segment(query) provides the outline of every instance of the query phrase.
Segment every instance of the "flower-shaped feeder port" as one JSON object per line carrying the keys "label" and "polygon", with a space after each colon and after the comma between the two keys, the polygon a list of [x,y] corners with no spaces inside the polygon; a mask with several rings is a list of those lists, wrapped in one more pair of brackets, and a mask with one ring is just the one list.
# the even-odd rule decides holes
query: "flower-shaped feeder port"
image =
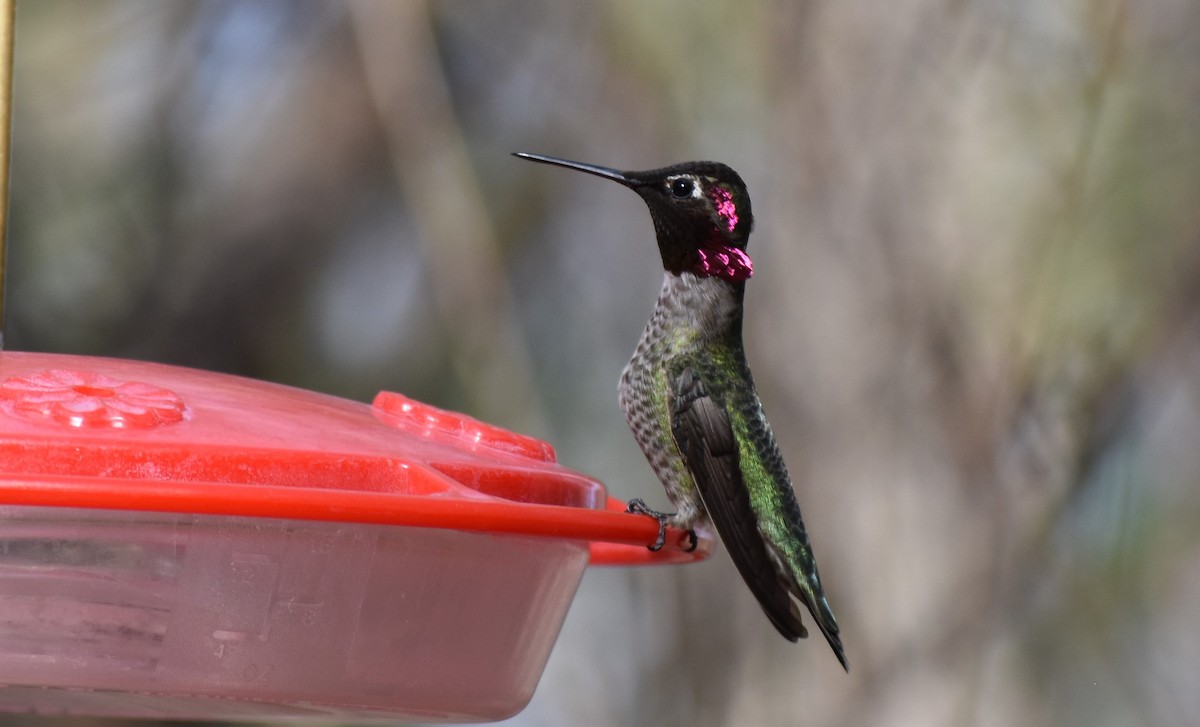
{"label": "flower-shaped feeder port", "polygon": [[164,718],[253,719],[306,716],[431,722],[499,719],[518,712],[531,697],[586,565],[684,562],[708,556],[714,544],[706,533],[690,554],[688,534],[672,530],[662,552],[649,552],[659,528],[651,518],[627,514],[598,481],[558,465],[551,445],[384,391],[369,405],[247,379],[149,363],[47,354],[0,352],[0,710]]}
{"label": "flower-shaped feeder port", "polygon": [[74,427],[122,428],[148,428],[181,421],[186,411],[182,401],[174,392],[137,381],[123,381],[88,370],[51,369],[28,376],[13,375],[0,382],[0,397],[7,412],[15,416],[36,419],[49,419]]}

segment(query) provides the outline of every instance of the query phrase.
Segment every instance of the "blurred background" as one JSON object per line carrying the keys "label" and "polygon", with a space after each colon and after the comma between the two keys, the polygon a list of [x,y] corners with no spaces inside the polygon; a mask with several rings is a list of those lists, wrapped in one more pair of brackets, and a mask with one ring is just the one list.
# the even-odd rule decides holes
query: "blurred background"
{"label": "blurred background", "polygon": [[391,0],[27,0],[18,3],[7,347],[147,359],[247,375],[363,400],[386,388],[552,441],[565,465],[600,477],[616,496],[667,504],[619,414],[614,386],[656,298],[661,272],[644,203],[615,184],[510,158],[519,149],[637,170],[695,158],[726,161],[748,181],[757,218],[745,334],[752,367],[793,476],[853,671],[845,675],[819,636],[793,646],[776,635],[722,552],[702,566],[588,572],[532,705],[508,725],[1200,725],[1200,104],[1200,4],[1192,0],[929,0],[809,2],[507,2]]}

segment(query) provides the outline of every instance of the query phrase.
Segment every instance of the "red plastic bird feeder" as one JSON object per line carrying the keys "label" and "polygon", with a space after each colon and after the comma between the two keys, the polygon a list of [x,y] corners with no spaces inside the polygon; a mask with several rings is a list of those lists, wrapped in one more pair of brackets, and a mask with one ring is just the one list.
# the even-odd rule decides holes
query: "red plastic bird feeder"
{"label": "red plastic bird feeder", "polygon": [[650,553],[658,527],[651,518],[627,514],[598,481],[559,466],[550,445],[384,391],[371,405],[231,376],[148,363],[35,353],[0,353],[0,710],[121,716],[251,719],[302,716],[428,721],[500,719],[521,710],[531,696],[588,562],[625,565],[697,560],[713,551],[709,537],[691,554],[687,534],[671,530],[664,550]]}

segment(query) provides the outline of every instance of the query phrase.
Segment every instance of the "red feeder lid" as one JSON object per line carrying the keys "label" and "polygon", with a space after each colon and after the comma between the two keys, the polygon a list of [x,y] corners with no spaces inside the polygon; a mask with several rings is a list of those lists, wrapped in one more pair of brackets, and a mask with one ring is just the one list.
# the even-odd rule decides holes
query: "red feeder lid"
{"label": "red feeder lid", "polygon": [[625,504],[608,497],[601,482],[558,465],[552,445],[385,391],[371,405],[244,378],[146,362],[23,352],[0,352],[0,504],[247,516],[320,521],[366,523],[541,536],[589,541],[592,563],[626,565],[701,560],[713,552],[713,538],[702,533],[698,549],[689,554],[687,533],[670,530],[665,548],[654,554],[645,547],[657,537],[657,526],[649,517],[625,514]]}

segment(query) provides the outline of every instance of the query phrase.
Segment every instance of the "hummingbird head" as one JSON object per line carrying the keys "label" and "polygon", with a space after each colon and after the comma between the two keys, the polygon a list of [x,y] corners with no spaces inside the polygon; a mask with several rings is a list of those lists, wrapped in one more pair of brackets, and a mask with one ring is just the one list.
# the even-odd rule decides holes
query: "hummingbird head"
{"label": "hummingbird head", "polygon": [[752,263],[745,250],[753,223],[750,201],[744,182],[736,172],[726,165],[714,162],[688,162],[653,170],[628,172],[539,155],[516,153],[518,157],[577,170],[615,181],[636,191],[649,207],[664,268],[675,274],[687,272],[706,277],[717,277],[737,284],[749,278],[753,271]]}

